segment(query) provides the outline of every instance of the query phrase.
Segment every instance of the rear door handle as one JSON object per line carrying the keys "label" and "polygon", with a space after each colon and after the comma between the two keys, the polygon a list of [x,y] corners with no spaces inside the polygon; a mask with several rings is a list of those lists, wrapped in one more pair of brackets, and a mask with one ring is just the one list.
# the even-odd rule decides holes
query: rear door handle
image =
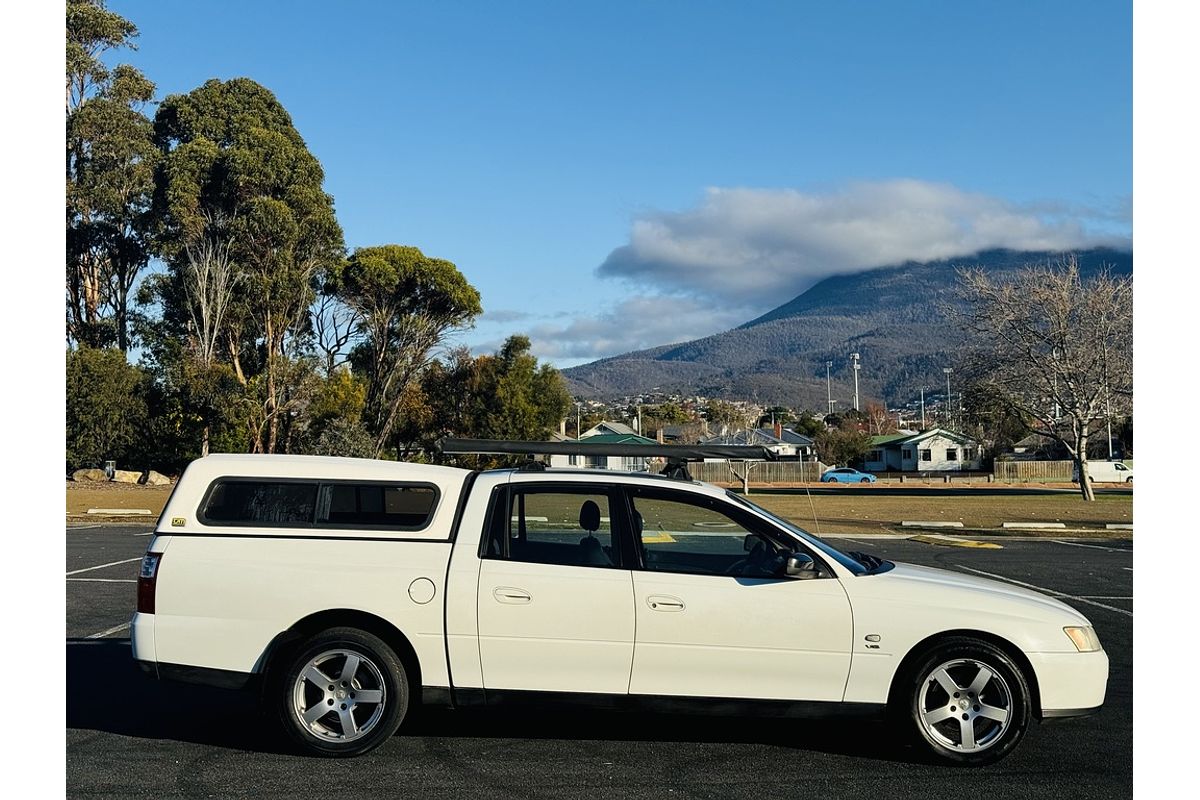
{"label": "rear door handle", "polygon": [[518,588],[501,586],[494,589],[493,594],[494,598],[501,603],[516,604],[527,604],[531,602],[532,598],[530,594],[526,591]]}
{"label": "rear door handle", "polygon": [[649,595],[646,599],[647,603],[652,610],[667,612],[675,612],[684,610],[685,604],[680,598],[667,595]]}

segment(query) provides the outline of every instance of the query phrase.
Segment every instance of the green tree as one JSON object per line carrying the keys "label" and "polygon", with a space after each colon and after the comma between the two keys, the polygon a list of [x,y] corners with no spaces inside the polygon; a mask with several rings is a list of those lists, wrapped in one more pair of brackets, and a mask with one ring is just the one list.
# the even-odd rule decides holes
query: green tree
{"label": "green tree", "polygon": [[144,372],[128,363],[120,350],[82,347],[66,352],[66,462],[69,470],[90,466],[101,466],[105,460],[115,460],[121,465],[145,466],[144,429],[147,416],[146,393],[148,382]]}
{"label": "green tree", "polygon": [[[574,407],[565,382],[558,370],[547,364],[540,364],[530,351],[531,341],[523,335],[515,335],[506,340],[497,354],[472,357],[465,348],[455,351],[447,363],[434,362],[423,381],[423,393],[432,412],[431,426],[426,433],[427,447],[443,436],[535,441],[546,439]],[[503,463],[503,459],[466,459],[462,461],[479,467]]]}
{"label": "green tree", "polygon": [[793,427],[797,432],[814,439],[819,434],[826,430],[824,422],[820,419],[814,417],[808,412],[801,414]]}
{"label": "green tree", "polygon": [[820,461],[829,465],[847,465],[861,462],[866,453],[870,449],[871,437],[850,424],[842,428],[835,428],[818,433],[815,439],[815,445]]}
{"label": "green tree", "polygon": [[342,232],[334,214],[333,199],[322,188],[324,173],[282,106],[270,91],[246,77],[227,81],[211,80],[188,94],[168,96],[160,106],[154,120],[154,138],[163,155],[157,174],[154,208],[160,251],[169,268],[172,284],[159,289],[164,322],[179,333],[197,339],[197,305],[205,294],[196,290],[197,265],[214,252],[229,265],[226,301],[219,321],[211,318],[207,338],[221,341],[219,349],[256,408],[250,449],[274,453],[281,443],[280,424],[305,396],[294,383],[311,377],[300,359],[311,333],[309,311],[322,276],[338,268],[344,252]]}
{"label": "green tree", "polygon": [[108,69],[99,57],[110,49],[132,48],[137,27],[94,0],[69,0],[66,12],[67,59],[66,147],[67,339],[93,347],[115,343],[123,352],[129,348],[129,298],[138,277],[151,256],[149,215],[158,153],[153,141],[152,125],[141,109],[153,97],[154,85],[129,64]]}
{"label": "green tree", "polygon": [[481,310],[479,293],[450,261],[428,257],[415,247],[395,245],[358,248],[329,281],[333,290],[358,316],[364,340],[352,352],[351,363],[368,381],[363,416],[367,429],[374,435],[376,457],[394,442],[393,436],[406,392],[432,360],[431,353],[448,332],[469,326]]}

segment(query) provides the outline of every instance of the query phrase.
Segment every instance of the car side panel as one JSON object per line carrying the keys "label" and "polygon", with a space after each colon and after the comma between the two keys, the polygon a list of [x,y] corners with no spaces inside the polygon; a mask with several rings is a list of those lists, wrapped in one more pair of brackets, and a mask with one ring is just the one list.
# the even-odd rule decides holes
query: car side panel
{"label": "car side panel", "polygon": [[[310,537],[281,538],[174,536],[159,571],[153,637],[156,661],[247,673],[257,671],[270,641],[301,619],[315,613],[335,609],[350,609],[373,614],[393,624],[409,639],[419,659],[425,685],[448,685],[443,631],[443,597],[451,543],[434,541],[339,540]],[[416,581],[429,581],[434,587],[433,599],[409,588]]]}

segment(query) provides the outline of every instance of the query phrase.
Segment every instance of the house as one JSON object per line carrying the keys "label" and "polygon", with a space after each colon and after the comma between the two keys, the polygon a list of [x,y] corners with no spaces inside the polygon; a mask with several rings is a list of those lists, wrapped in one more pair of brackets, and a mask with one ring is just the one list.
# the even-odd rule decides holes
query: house
{"label": "house", "polygon": [[892,471],[952,471],[981,469],[981,448],[978,442],[966,436],[939,428],[917,433],[902,433],[873,437],[870,449],[864,459],[864,469],[871,472]]}
{"label": "house", "polygon": [[[593,469],[606,469],[626,471],[645,471],[647,467],[647,459],[643,457],[614,456],[598,453],[594,455],[549,455],[549,467],[575,467]],[[620,444],[658,445],[658,441],[640,436],[629,426],[618,422],[603,421],[583,433],[577,443],[593,447],[602,451],[605,445]],[[577,440],[555,436],[554,441],[572,442]]]}
{"label": "house", "polygon": [[755,445],[765,447],[773,452],[782,460],[810,460],[815,457],[815,445],[811,438],[776,424],[774,429],[763,428],[710,437],[702,441],[703,444],[720,445]]}

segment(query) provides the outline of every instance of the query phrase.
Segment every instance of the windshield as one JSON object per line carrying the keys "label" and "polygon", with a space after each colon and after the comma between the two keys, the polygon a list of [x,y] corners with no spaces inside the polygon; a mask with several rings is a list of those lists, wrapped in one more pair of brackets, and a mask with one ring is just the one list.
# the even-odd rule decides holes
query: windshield
{"label": "windshield", "polygon": [[859,552],[845,553],[837,549],[819,537],[727,489],[726,495],[736,502],[768,518],[780,526],[793,533],[824,554],[833,559],[856,575],[877,573],[892,568],[894,564],[874,556]]}

